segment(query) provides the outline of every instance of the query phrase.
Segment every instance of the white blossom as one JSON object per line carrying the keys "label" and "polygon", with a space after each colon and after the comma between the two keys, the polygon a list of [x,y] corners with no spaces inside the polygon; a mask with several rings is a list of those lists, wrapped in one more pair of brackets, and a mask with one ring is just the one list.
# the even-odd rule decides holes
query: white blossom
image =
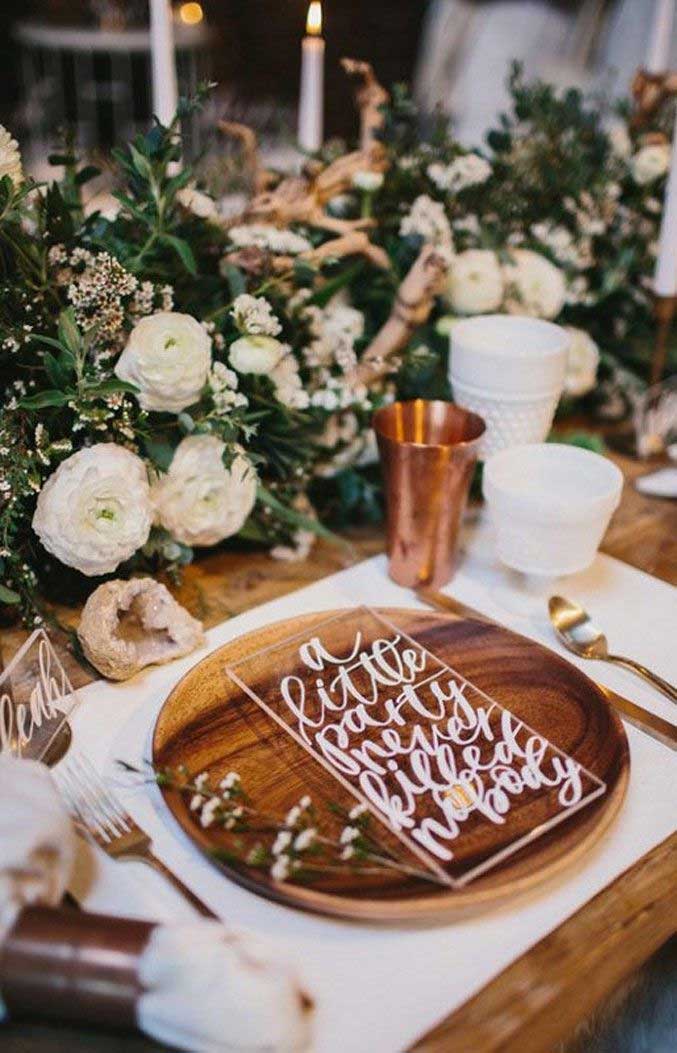
{"label": "white blossom", "polygon": [[216,813],[221,806],[220,801],[215,797],[209,799],[202,809],[200,817],[200,823],[203,828],[206,828],[213,824],[216,817]]}
{"label": "white blossom", "polygon": [[143,461],[129,450],[112,443],[103,443],[82,449],[64,460],[47,480],[39,494],[32,524],[44,547],[64,563],[88,576],[96,576],[112,572],[147,542],[152,521],[152,509],[146,467]]}
{"label": "white blossom", "polygon": [[229,347],[229,362],[238,373],[261,375],[270,374],[280,360],[286,354],[286,347],[273,337],[262,335],[248,335],[238,339]]}
{"label": "white blossom", "polygon": [[0,125],[0,179],[6,176],[8,176],[13,184],[17,185],[21,183],[23,179],[22,163],[18,143],[4,126]]}
{"label": "white blossom", "polygon": [[272,370],[270,377],[275,387],[275,391],[278,401],[289,408],[301,410],[307,409],[310,404],[310,395],[304,388],[300,375],[298,361],[288,346],[285,353]]}
{"label": "white blossom", "polygon": [[635,182],[641,185],[647,185],[668,173],[670,162],[670,147],[668,143],[657,143],[644,146],[632,157],[630,163],[631,171]]}
{"label": "white blossom", "polygon": [[351,843],[360,837],[360,831],[357,827],[347,826],[342,830],[339,841],[340,845],[346,845]]}
{"label": "white blossom", "polygon": [[485,159],[474,153],[471,153],[457,158],[447,166],[437,161],[428,166],[427,173],[432,182],[441,190],[448,192],[459,192],[470,186],[482,184],[489,178],[492,172],[491,166]]}
{"label": "white blossom", "polygon": [[291,844],[293,836],[289,830],[281,830],[278,833],[271,849],[273,855],[278,856],[284,852]]}
{"label": "white blossom", "polygon": [[431,244],[450,257],[453,253],[453,241],[451,229],[443,204],[434,200],[427,195],[420,195],[413,203],[409,212],[402,220],[400,224],[400,232],[402,236],[416,235],[422,238],[427,243]]}
{"label": "white blossom", "polygon": [[160,524],[178,541],[189,546],[205,546],[212,545],[235,534],[241,529],[255,504],[257,480],[251,464],[241,452],[237,453],[230,468],[226,469],[223,462],[224,443],[211,435],[194,435],[183,439],[176,450],[168,472],[153,484],[152,496]]}
{"label": "white blossom", "polygon": [[573,327],[566,327],[571,339],[568,350],[567,365],[564,384],[564,389],[567,394],[573,397],[581,397],[587,393],[595,387],[600,357],[599,348],[593,339],[583,330]]}
{"label": "white blossom", "polygon": [[295,851],[302,852],[308,849],[313,844],[316,839],[317,831],[315,828],[309,827],[299,833],[294,840],[293,847]]}
{"label": "white blossom", "polygon": [[228,236],[232,245],[238,248],[257,247],[271,252],[277,255],[289,255],[294,256],[311,250],[313,246],[309,240],[298,234],[288,229],[280,229],[272,225],[262,224],[245,224],[231,227],[228,232]]}
{"label": "white blossom", "polygon": [[352,175],[352,185],[357,189],[368,193],[372,193],[378,190],[383,186],[384,180],[384,174],[368,170],[359,170]]}
{"label": "white blossom", "polygon": [[256,297],[246,293],[238,296],[235,300],[231,309],[231,313],[236,326],[242,334],[255,335],[276,336],[281,332],[282,326],[274,314],[270,304],[264,297]]}
{"label": "white blossom", "polygon": [[283,882],[288,878],[291,864],[290,857],[286,855],[279,855],[276,859],[270,871],[271,877],[276,881]]}
{"label": "white blossom", "polygon": [[190,315],[174,312],[159,312],[140,320],[131,332],[126,346],[115,367],[115,373],[121,379],[131,382],[139,388],[138,401],[143,409],[177,413],[198,401],[207,380],[211,363],[211,340],[204,327]]}
{"label": "white blossom", "polygon": [[563,272],[543,256],[530,250],[515,250],[511,253],[510,262],[504,265],[503,271],[508,291],[508,295],[505,306],[509,313],[528,315],[545,319],[552,319],[558,316],[566,300],[566,285]]}
{"label": "white blossom", "polygon": [[177,192],[176,199],[183,208],[199,218],[207,219],[211,221],[218,222],[219,217],[216,203],[211,196],[192,185],[188,185]]}
{"label": "white blossom", "polygon": [[368,812],[368,808],[366,804],[362,803],[359,803],[351,809],[349,813],[349,817],[351,820],[355,820],[359,818],[363,815]]}
{"label": "white blossom", "polygon": [[471,249],[461,253],[454,258],[448,277],[448,298],[451,309],[460,314],[474,315],[498,310],[502,303],[504,291],[504,278],[498,258],[495,253],[489,250]]}

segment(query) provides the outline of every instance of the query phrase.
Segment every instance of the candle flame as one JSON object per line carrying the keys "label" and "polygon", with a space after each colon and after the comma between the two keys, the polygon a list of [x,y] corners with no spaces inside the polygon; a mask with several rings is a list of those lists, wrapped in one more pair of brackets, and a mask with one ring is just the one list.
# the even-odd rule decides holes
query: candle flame
{"label": "candle flame", "polygon": [[309,5],[307,18],[306,29],[308,35],[313,36],[320,36],[322,32],[322,24],[323,20],[322,11],[322,5],[320,0],[314,0]]}
{"label": "candle flame", "polygon": [[203,10],[201,4],[196,2],[187,2],[180,5],[179,10],[179,17],[182,22],[187,25],[198,25],[203,19]]}

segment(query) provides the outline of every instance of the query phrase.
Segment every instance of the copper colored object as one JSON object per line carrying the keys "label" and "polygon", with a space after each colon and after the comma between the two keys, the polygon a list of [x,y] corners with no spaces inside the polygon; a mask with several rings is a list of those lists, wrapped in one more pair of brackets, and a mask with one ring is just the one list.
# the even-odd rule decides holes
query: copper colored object
{"label": "copper colored object", "polygon": [[387,544],[390,576],[400,585],[412,587],[424,585],[436,588],[450,581],[455,568],[460,527],[480,441],[486,426],[481,417],[449,402],[418,400],[394,403],[378,411],[373,417],[373,426],[377,436],[385,485],[388,520]]}
{"label": "copper colored object", "polygon": [[138,977],[138,962],[154,927],[153,923],[105,916],[72,910],[33,906],[23,911],[9,932],[0,951],[0,993],[11,1017],[27,1016],[33,1019],[54,1019],[128,1030],[136,1028],[136,1004],[142,990]]}

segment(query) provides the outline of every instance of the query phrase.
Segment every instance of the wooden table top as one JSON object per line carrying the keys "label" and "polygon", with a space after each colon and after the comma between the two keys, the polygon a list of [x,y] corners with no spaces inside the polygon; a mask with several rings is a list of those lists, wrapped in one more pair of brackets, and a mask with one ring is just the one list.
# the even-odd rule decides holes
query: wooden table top
{"label": "wooden table top", "polygon": [[[649,853],[427,1035],[415,1048],[429,1052],[511,1053],[549,1053],[557,1042],[562,1042],[675,932],[677,924],[677,841],[676,834]],[[183,584],[172,590],[180,602],[209,627],[260,604],[306,586],[349,565],[343,550],[321,541],[305,563],[274,562],[266,553],[215,552],[185,569]],[[626,482],[622,500],[601,546],[604,552],[672,584],[677,584],[677,502],[644,497],[634,489],[633,480],[653,467],[616,454],[612,457],[625,474]],[[374,527],[348,533],[358,561],[383,551],[383,530]],[[27,635],[21,629],[0,629],[0,658],[6,663]],[[68,656],[67,666],[76,687],[90,681],[92,675]],[[58,1048],[37,1038],[28,1045],[26,1032],[17,1050]],[[58,615],[71,624],[77,624],[78,611],[61,607]],[[143,1048],[130,1039],[129,1049]]]}

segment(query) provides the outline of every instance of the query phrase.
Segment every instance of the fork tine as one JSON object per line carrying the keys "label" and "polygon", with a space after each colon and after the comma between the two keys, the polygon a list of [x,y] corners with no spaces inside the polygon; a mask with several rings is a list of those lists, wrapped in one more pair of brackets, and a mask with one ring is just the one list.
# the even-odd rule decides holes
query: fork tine
{"label": "fork tine", "polygon": [[62,762],[58,769],[54,774],[55,779],[73,816],[84,829],[109,844],[112,838],[110,833],[101,822],[99,816],[92,808],[76,778],[69,762]]}
{"label": "fork tine", "polygon": [[113,824],[120,827],[127,833],[130,829],[130,819],[121,803],[108,788],[104,780],[96,771],[84,755],[78,754],[73,758],[73,763],[79,771],[82,779],[96,795],[97,802],[103,813],[107,815]]}
{"label": "fork tine", "polygon": [[105,788],[102,781],[89,763],[80,755],[76,754],[68,759],[59,767],[67,795],[80,820],[89,831],[102,838],[108,843],[130,829],[122,812],[106,799]]}

